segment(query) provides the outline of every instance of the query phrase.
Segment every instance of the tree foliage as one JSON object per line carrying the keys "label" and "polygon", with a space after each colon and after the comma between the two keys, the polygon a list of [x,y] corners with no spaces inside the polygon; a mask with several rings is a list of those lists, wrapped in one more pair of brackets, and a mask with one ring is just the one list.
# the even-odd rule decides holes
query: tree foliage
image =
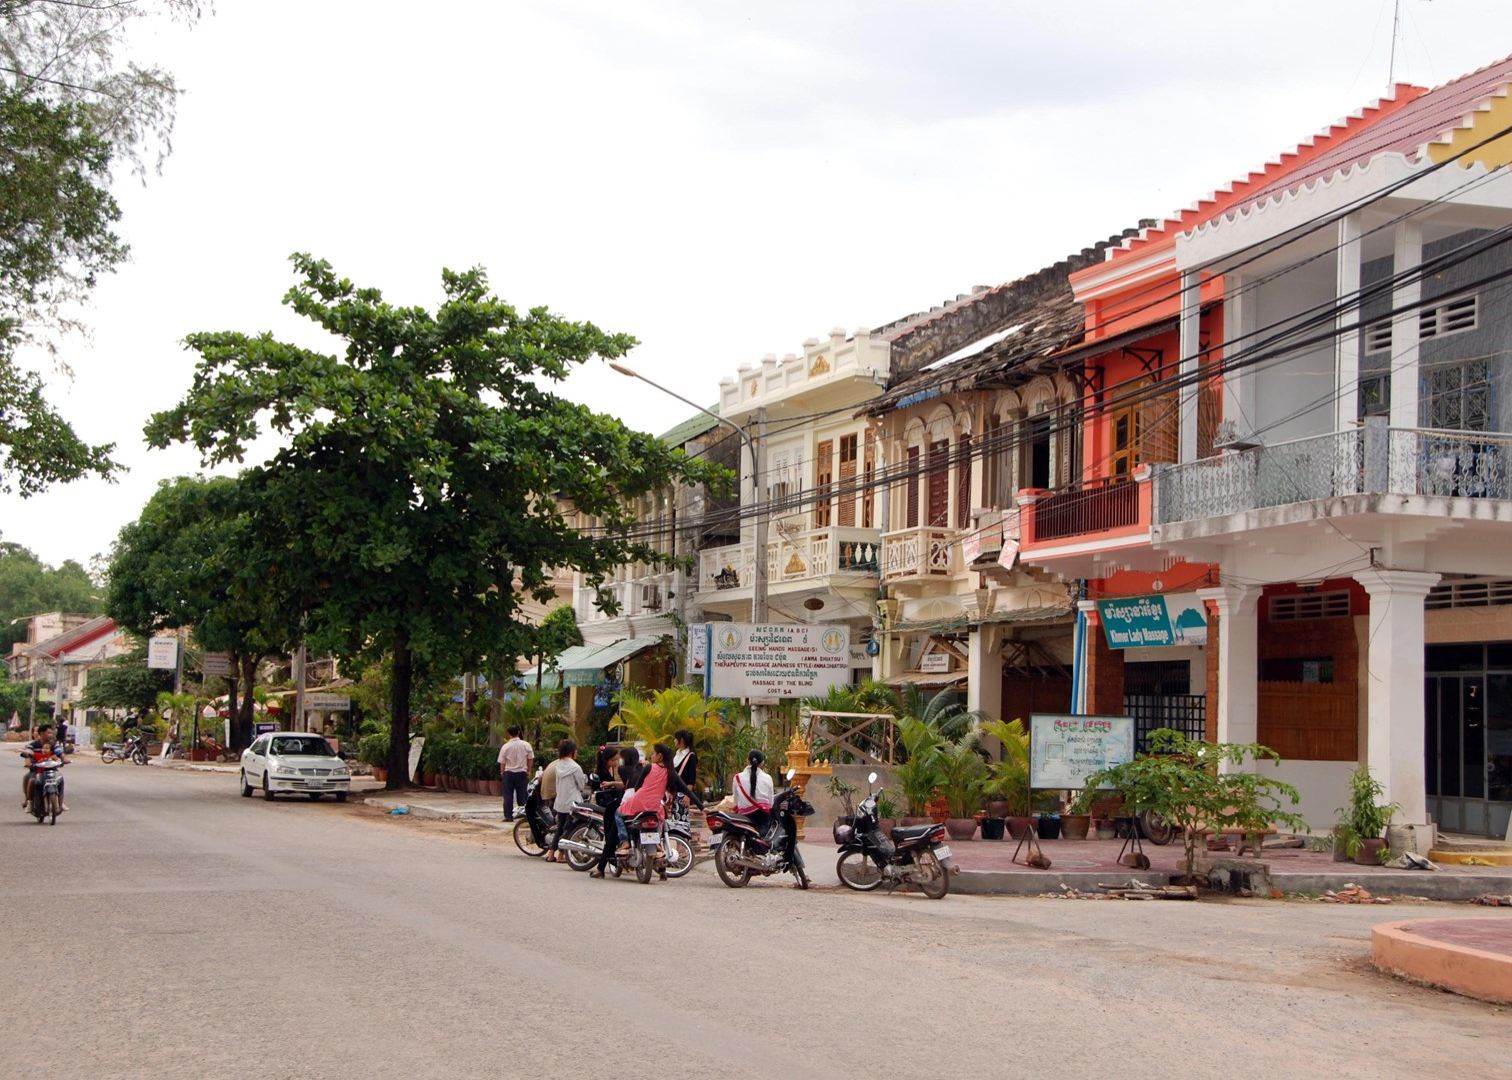
{"label": "tree foliage", "polygon": [[[658,553],[634,539],[633,499],[670,482],[718,479],[723,472],[552,393],[549,386],[592,357],[621,357],[635,340],[535,309],[522,313],[490,293],[482,270],[442,273],[443,300],[435,310],[388,303],[377,289],[357,287],[322,261],[300,254],[293,259],[301,280],[284,297],[288,306],[346,344],[338,355],[239,332],[197,333],[186,339],[201,358],[188,394],[146,427],[150,445],[191,442],[208,464],[241,460],[249,442],[265,430],[280,436],[284,445],[270,460],[248,471],[263,494],[258,521],[264,535],[279,538],[265,569],[289,581],[307,618],[311,639],[344,656],[393,656],[390,784],[404,783],[414,668],[451,672],[478,669],[484,657],[526,654],[535,629],[521,619],[521,590],[544,604],[553,598],[552,569],[572,566],[598,587],[621,562],[659,562]],[[563,504],[600,521],[593,533],[578,531]]]}
{"label": "tree foliage", "polygon": [[1088,776],[1084,794],[1111,787],[1123,796],[1126,813],[1153,812],[1181,831],[1185,844],[1186,874],[1194,874],[1198,850],[1208,830],[1217,831],[1227,828],[1263,830],[1274,825],[1307,831],[1304,818],[1283,808],[1282,799],[1295,806],[1301,797],[1293,786],[1246,768],[1281,759],[1273,750],[1258,744],[1213,743],[1192,739],[1173,729],[1158,729],[1150,734],[1149,751],[1133,761],[1113,766]]}
{"label": "tree foliage", "polygon": [[30,550],[18,544],[0,542],[0,653],[8,654],[13,644],[26,638],[27,630],[26,617],[52,611],[88,614],[98,614],[104,610],[99,587],[79,563],[70,559],[55,567],[45,564]]}
{"label": "tree foliage", "polygon": [[173,672],[150,669],[146,665],[147,651],[145,642],[139,640],[130,652],[114,658],[107,665],[90,671],[81,702],[86,709],[124,709],[136,717],[153,710],[159,694],[172,690]]}
{"label": "tree foliage", "polygon": [[583,645],[584,639],[577,623],[573,607],[567,603],[548,612],[537,629],[534,653],[545,664],[555,659],[569,648]]}
{"label": "tree foliage", "polygon": [[615,725],[622,740],[643,743],[648,747],[657,743],[672,744],[674,733],[680,729],[687,729],[699,744],[722,738],[726,734],[724,717],[734,711],[733,702],[720,699],[705,699],[700,692],[686,686],[674,686],[663,690],[648,692],[633,689],[622,692],[619,703],[619,714]]}

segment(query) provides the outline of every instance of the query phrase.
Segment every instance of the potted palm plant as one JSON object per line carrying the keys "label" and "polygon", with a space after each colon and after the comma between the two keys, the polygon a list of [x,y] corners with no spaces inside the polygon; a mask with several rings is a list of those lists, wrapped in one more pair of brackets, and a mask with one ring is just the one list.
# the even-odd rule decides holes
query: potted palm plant
{"label": "potted palm plant", "polygon": [[1087,840],[1091,823],[1091,815],[1090,811],[1092,800],[1099,794],[1096,788],[1081,789],[1061,819],[1062,836],[1067,839]]}
{"label": "potted palm plant", "polygon": [[1029,736],[1020,719],[1010,721],[994,720],[982,723],[982,732],[997,739],[1002,748],[1001,760],[988,764],[988,775],[984,785],[984,793],[990,800],[988,806],[989,817],[1004,819],[1007,832],[1016,841],[1033,825],[1029,813]]}
{"label": "potted palm plant", "polygon": [[884,835],[889,834],[892,828],[898,824],[898,814],[899,804],[891,791],[885,789],[878,793],[877,804],[878,827],[883,831]]}
{"label": "potted palm plant", "polygon": [[917,718],[904,716],[900,721],[898,730],[908,760],[895,768],[894,774],[905,805],[904,824],[923,824],[932,821],[930,806],[941,783],[942,766],[941,759],[945,740],[933,726]]}
{"label": "potted palm plant", "polygon": [[946,801],[948,816],[945,824],[952,838],[958,840],[970,840],[977,828],[976,814],[980,808],[983,794],[983,785],[988,775],[987,765],[977,748],[978,736],[977,730],[971,730],[960,737],[944,744],[940,755],[941,771],[939,789]]}

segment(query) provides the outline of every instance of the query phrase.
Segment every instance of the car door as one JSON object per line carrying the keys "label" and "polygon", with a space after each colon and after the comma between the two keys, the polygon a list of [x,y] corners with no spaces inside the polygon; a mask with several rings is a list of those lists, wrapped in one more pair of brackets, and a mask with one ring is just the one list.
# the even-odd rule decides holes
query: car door
{"label": "car door", "polygon": [[269,737],[265,735],[256,739],[249,749],[249,759],[245,770],[249,784],[255,787],[261,785],[263,776],[266,770],[266,753]]}

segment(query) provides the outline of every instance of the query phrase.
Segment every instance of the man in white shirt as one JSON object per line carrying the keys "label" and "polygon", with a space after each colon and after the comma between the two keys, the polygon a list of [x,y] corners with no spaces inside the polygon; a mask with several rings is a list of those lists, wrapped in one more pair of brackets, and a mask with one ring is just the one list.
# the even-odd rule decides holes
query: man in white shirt
{"label": "man in white shirt", "polygon": [[[562,834],[569,822],[574,804],[588,798],[588,783],[586,775],[576,760],[577,745],[573,739],[565,738],[559,745],[556,763],[556,791],[552,806],[557,818],[556,844],[562,839]],[[552,852],[547,855],[548,861],[566,861],[554,843]]]}
{"label": "man in white shirt", "polygon": [[498,758],[503,787],[504,821],[509,822],[514,820],[514,810],[517,799],[523,810],[530,765],[533,761],[533,751],[529,743],[522,739],[522,730],[518,725],[508,728],[509,740],[501,747]]}

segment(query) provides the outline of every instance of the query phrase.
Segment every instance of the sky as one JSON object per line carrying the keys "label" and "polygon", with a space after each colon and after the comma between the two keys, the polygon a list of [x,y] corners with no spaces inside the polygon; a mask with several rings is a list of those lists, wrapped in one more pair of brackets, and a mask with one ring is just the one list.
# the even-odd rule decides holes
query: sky
{"label": "sky", "polygon": [[[972,289],[1017,278],[1139,221],[1180,209],[1386,92],[1393,0],[1274,0],[1259,6],[1204,0],[914,1],[568,0],[349,4],[283,0],[221,0],[197,27],[139,26],[132,49],[172,70],[184,89],[170,155],[159,175],[116,182],[131,260],[101,282],[84,314],[92,334],[63,342],[71,374],[49,371],[49,396],[90,442],[116,442],[124,476],[59,486],[29,499],[0,495],[0,539],[22,543],[50,562],[101,556],[162,479],[201,470],[192,449],[146,450],[141,427],[187,389],[195,359],[181,344],[187,332],[237,329],[330,347],[281,305],[296,250],[329,259],[339,272],[400,302],[435,305],[442,267],[484,266],[502,298],[637,336],[632,367],[703,404],[717,400],[719,379],[766,355],[799,352],[805,339],[887,322]],[[1512,53],[1512,1],[1402,0],[1396,79],[1432,86]],[[562,394],[657,433],[689,416],[687,407],[594,361],[561,385]]]}

